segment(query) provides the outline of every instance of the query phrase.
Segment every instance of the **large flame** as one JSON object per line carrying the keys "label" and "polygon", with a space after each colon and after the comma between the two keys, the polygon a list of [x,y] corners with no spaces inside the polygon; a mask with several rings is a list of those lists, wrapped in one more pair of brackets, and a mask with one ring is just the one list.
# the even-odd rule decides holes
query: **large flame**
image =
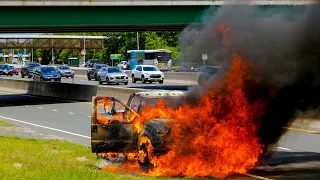
{"label": "large flame", "polygon": [[[176,109],[167,108],[164,102],[160,101],[157,107],[146,107],[142,112],[141,117],[134,122],[137,127],[141,129],[144,123],[155,118],[160,118],[175,119],[171,124],[172,130],[167,138],[167,142],[175,142],[167,145],[170,150],[164,155],[158,157],[153,155],[149,156],[149,161],[154,166],[146,175],[159,176],[210,176],[220,178],[224,178],[235,173],[245,173],[255,165],[264,148],[260,142],[257,133],[259,126],[259,119],[263,116],[265,107],[267,100],[259,97],[249,102],[246,92],[246,82],[253,80],[251,74],[253,70],[252,66],[238,55],[234,55],[230,67],[221,79],[212,82],[208,91],[199,101],[195,106],[190,106],[185,104]],[[141,174],[146,174],[138,172],[137,163],[131,163],[123,164],[122,170],[134,170]],[[148,139],[143,137],[141,141],[150,143]],[[149,146],[148,151],[152,152],[152,147]],[[270,91],[270,95],[274,93]]]}

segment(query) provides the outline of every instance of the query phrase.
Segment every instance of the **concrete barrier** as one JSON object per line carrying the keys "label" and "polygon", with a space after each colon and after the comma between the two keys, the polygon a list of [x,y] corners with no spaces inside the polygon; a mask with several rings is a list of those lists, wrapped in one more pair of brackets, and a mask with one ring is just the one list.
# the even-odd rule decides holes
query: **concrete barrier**
{"label": "concrete barrier", "polygon": [[85,101],[91,101],[93,96],[110,96],[117,97],[123,99],[127,99],[131,94],[136,92],[147,91],[146,89],[127,88],[113,87],[104,87],[92,85],[73,84],[63,83],[56,83],[42,82],[28,81],[16,79],[10,79],[0,78],[0,90],[5,91],[41,96],[51,97],[55,98],[72,100]]}

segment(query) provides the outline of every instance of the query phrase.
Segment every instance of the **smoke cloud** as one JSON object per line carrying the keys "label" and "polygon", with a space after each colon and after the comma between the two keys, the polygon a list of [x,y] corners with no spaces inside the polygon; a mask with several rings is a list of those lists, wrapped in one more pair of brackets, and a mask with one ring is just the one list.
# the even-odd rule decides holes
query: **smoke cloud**
{"label": "smoke cloud", "polygon": [[[200,29],[192,26],[187,27],[181,34],[180,41],[180,49],[182,56],[184,62],[194,62],[202,64],[201,53],[207,53],[209,58],[208,60],[209,64],[217,66],[228,67],[232,58],[233,53],[236,53],[254,65],[257,71],[254,73],[255,80],[247,84],[247,96],[249,100],[259,96],[264,96],[270,88],[277,91],[276,95],[272,98],[267,107],[265,116],[262,119],[262,124],[258,133],[262,143],[268,146],[276,142],[284,132],[283,127],[289,125],[291,120],[295,118],[297,111],[303,111],[319,107],[320,73],[320,24],[316,22],[320,21],[320,9],[319,5],[298,6],[266,6],[262,7],[243,5],[228,5],[209,9],[204,16],[204,26]],[[205,88],[197,88],[189,94],[183,103],[195,104],[200,96],[206,92]],[[227,27],[227,37],[217,35],[216,29],[222,25]],[[219,77],[218,73],[213,81]]]}

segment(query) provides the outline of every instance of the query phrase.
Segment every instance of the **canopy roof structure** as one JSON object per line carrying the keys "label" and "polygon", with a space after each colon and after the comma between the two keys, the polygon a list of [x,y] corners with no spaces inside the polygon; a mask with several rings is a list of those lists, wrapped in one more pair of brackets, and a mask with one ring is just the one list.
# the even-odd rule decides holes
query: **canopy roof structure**
{"label": "canopy roof structure", "polygon": [[102,49],[104,46],[104,40],[109,37],[99,36],[64,36],[58,35],[60,36],[50,35],[14,35],[10,36],[6,35],[0,35],[0,49],[20,49],[24,48],[43,49]]}

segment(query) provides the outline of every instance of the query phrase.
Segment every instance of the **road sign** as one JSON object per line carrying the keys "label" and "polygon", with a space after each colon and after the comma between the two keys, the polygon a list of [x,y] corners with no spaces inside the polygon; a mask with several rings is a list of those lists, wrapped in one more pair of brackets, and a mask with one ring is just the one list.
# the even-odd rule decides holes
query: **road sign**
{"label": "road sign", "polygon": [[113,60],[121,60],[121,54],[110,54],[110,59]]}
{"label": "road sign", "polygon": [[204,62],[204,68],[206,66],[205,63],[206,60],[208,60],[208,55],[205,53],[202,54],[202,59]]}
{"label": "road sign", "polygon": [[206,61],[207,59],[208,61],[208,55],[204,53],[203,55],[202,53],[202,60]]}
{"label": "road sign", "polygon": [[42,58],[40,57],[39,56],[38,61],[42,61]]}

